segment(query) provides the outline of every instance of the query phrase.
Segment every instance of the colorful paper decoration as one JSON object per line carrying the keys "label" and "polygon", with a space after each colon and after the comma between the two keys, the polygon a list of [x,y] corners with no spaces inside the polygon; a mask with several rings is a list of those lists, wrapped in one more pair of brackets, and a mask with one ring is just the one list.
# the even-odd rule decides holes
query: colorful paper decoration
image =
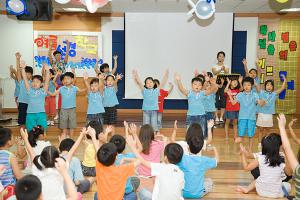
{"label": "colorful paper decoration", "polygon": [[285,99],[286,93],[286,89],[284,89],[278,96],[280,97],[278,98],[282,100]]}
{"label": "colorful paper decoration", "polygon": [[276,32],[274,31],[270,32],[268,34],[268,41],[275,42],[276,36]]}
{"label": "colorful paper decoration", "polygon": [[266,75],[269,76],[273,76],[273,66],[267,66],[266,69]]}
{"label": "colorful paper decoration", "polygon": [[258,65],[261,69],[265,69],[265,65],[266,59],[264,58],[262,58],[258,60]]}
{"label": "colorful paper decoration", "polygon": [[279,54],[280,60],[287,60],[288,54],[288,50],[283,50],[285,51],[280,51]]}
{"label": "colorful paper decoration", "polygon": [[296,51],[297,47],[297,42],[296,41],[292,41],[289,43],[289,47],[290,51]]}
{"label": "colorful paper decoration", "polygon": [[283,42],[284,43],[288,43],[289,41],[289,32],[286,32],[281,34],[281,38]]}
{"label": "colorful paper decoration", "polygon": [[260,84],[264,84],[265,80],[264,82],[265,75],[266,74],[262,73],[260,75]]}
{"label": "colorful paper decoration", "polygon": [[294,80],[289,81],[291,82],[287,82],[287,89],[290,90],[294,90],[294,84],[295,86],[294,81]]}
{"label": "colorful paper decoration", "polygon": [[287,71],[280,71],[279,74],[280,81],[283,82],[284,80],[282,77],[283,74],[286,78],[287,76]]}
{"label": "colorful paper decoration", "polygon": [[275,48],[273,44],[269,44],[267,50],[268,55],[274,55],[275,49]]}
{"label": "colorful paper decoration", "polygon": [[259,39],[259,43],[260,49],[266,49],[266,39]]}
{"label": "colorful paper decoration", "polygon": [[267,34],[268,29],[267,25],[261,25],[260,28],[260,34],[265,35]]}

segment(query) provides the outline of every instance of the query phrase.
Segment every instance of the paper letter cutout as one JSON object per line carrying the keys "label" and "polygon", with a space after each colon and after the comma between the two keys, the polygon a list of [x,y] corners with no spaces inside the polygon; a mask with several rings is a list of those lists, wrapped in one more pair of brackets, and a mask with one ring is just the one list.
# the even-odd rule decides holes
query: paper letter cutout
{"label": "paper letter cutout", "polygon": [[260,49],[266,49],[266,39],[259,39],[259,43]]}
{"label": "paper letter cutout", "polygon": [[296,51],[297,47],[297,45],[296,41],[292,41],[289,43],[289,47],[290,51]]}
{"label": "paper letter cutout", "polygon": [[267,25],[261,25],[260,28],[260,34],[265,35],[267,34],[268,29]]}
{"label": "paper letter cutout", "polygon": [[281,38],[283,42],[284,43],[288,43],[289,41],[289,32],[286,32],[281,34]]}
{"label": "paper letter cutout", "polygon": [[287,60],[288,54],[288,50],[283,50],[285,51],[280,51],[279,54],[280,60]]}
{"label": "paper letter cutout", "polygon": [[274,55],[275,49],[275,48],[273,44],[269,44],[267,49],[268,55]]}
{"label": "paper letter cutout", "polygon": [[273,66],[267,66],[266,69],[266,75],[269,76],[273,76]]}
{"label": "paper letter cutout", "polygon": [[268,34],[268,41],[270,41],[275,42],[276,36],[276,32],[274,31],[270,32]]}

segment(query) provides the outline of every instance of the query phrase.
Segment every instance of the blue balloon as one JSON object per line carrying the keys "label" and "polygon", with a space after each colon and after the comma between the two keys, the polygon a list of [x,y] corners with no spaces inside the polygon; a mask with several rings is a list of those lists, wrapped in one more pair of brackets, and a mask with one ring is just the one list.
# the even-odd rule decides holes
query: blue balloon
{"label": "blue balloon", "polygon": [[207,19],[211,17],[215,12],[215,7],[214,2],[210,2],[213,0],[200,0],[196,3],[195,8],[195,12],[198,18],[203,19]]}
{"label": "blue balloon", "polygon": [[29,14],[28,13],[27,8],[25,0],[6,0],[6,10],[8,14],[17,15]]}

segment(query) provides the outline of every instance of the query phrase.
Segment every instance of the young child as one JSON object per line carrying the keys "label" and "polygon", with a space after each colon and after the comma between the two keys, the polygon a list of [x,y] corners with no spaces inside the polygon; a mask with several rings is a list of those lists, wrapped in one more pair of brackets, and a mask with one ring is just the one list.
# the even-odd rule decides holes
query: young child
{"label": "young child", "polygon": [[275,102],[279,94],[285,89],[286,85],[286,79],[284,75],[282,75],[283,80],[284,80],[282,85],[278,90],[274,91],[274,82],[273,80],[269,80],[265,81],[265,90],[257,90],[258,93],[261,100],[262,100],[266,103],[262,106],[258,106],[257,112],[258,112],[257,122],[256,124],[259,128],[259,141],[262,136],[265,136],[273,125],[273,114],[275,114]]}
{"label": "young child", "polygon": [[62,138],[67,138],[65,137],[73,136],[73,132],[76,127],[76,94],[79,92],[83,92],[87,90],[85,89],[80,89],[73,84],[74,78],[74,74],[71,72],[67,72],[60,77],[62,82],[63,82],[64,86],[61,87],[53,93],[52,92],[51,96],[55,96],[59,94],[61,94],[62,98],[62,106],[59,115],[59,128],[63,130],[62,134]]}
{"label": "young child", "polygon": [[104,80],[104,76],[100,74],[98,77],[99,78],[93,78],[88,84],[88,77],[86,76],[84,76],[84,81],[87,89],[88,95],[88,103],[87,118],[87,122],[94,121],[98,121],[102,126],[104,122],[103,117],[103,113],[105,113],[105,111],[103,105],[103,100]]}
{"label": "young child", "polygon": [[18,163],[17,159],[14,154],[9,151],[13,144],[13,138],[11,130],[7,128],[0,128],[0,165],[1,165],[5,167],[5,171],[0,175],[0,182],[4,188],[5,189],[8,187],[12,187],[16,184],[16,180],[22,178],[23,174],[18,165]]}
{"label": "young child", "polygon": [[231,119],[233,122],[233,128],[234,136],[234,140],[237,138],[238,134],[237,125],[239,113],[240,106],[237,102],[234,106],[231,102],[229,97],[227,93],[230,93],[234,100],[239,92],[240,92],[241,88],[242,76],[240,76],[239,80],[233,79],[234,80],[227,79],[227,85],[224,91],[225,93],[226,100],[225,117],[226,120],[225,124],[225,128],[226,140],[228,140],[228,130]]}
{"label": "young child", "polygon": [[13,65],[10,65],[10,69],[9,67],[10,72],[10,76],[13,80],[14,78],[15,85],[14,96],[17,107],[18,107],[18,97],[20,89],[20,87],[17,77],[17,70],[13,68]]}
{"label": "young child", "polygon": [[[45,99],[45,110],[47,118],[47,125],[53,126],[54,124],[54,119],[56,115],[56,98],[55,96],[51,96],[50,94],[55,92],[55,91],[58,86],[56,82],[57,78],[60,74],[61,73],[56,73],[56,76],[53,69],[49,69],[50,75],[50,79],[48,89],[48,93]],[[46,78],[45,73],[46,72],[43,68],[43,79],[45,79]]]}
{"label": "young child", "polygon": [[257,68],[253,68],[248,71],[247,59],[246,61],[245,57],[242,61],[242,64],[243,62],[246,77],[250,77],[254,79],[254,83],[252,87],[252,89],[255,93],[256,92],[259,90],[260,83],[259,74],[257,69],[258,68],[257,66],[257,62],[259,61],[256,61],[256,66]]}
{"label": "young child", "polygon": [[[27,110],[29,98],[29,95],[25,86],[25,83],[22,77],[20,65],[20,61],[21,55],[18,51],[15,55],[16,56],[17,70],[17,81],[18,79],[20,89],[18,97],[18,124],[22,127],[24,127],[26,123]],[[31,84],[32,80],[33,70],[33,68],[29,66],[26,66],[25,69],[26,76],[29,84]]]}
{"label": "young child", "polygon": [[258,166],[260,170],[260,176],[254,181],[246,187],[238,186],[236,191],[247,193],[255,189],[259,196],[263,197],[272,198],[277,198],[284,197],[286,191],[288,193],[290,189],[290,185],[286,182],[282,182],[281,175],[282,175],[282,171],[286,169],[284,162],[284,157],[281,156],[279,152],[281,143],[282,142],[275,138],[279,135],[272,133],[270,135],[263,137],[262,142],[262,154],[258,154],[258,156],[255,160],[250,163],[248,163],[245,156],[243,152],[241,153],[242,163],[245,170],[250,171]]}
{"label": "young child", "polygon": [[215,82],[215,78],[211,79],[211,86],[206,90],[202,90],[203,84],[203,82],[198,78],[193,78],[191,82],[191,84],[192,90],[189,91],[185,89],[183,85],[182,86],[181,78],[179,74],[176,74],[175,77],[176,83],[181,93],[188,97],[188,108],[186,124],[188,128],[192,123],[196,123],[200,124],[204,138],[208,137],[207,136],[207,123],[205,110],[203,102],[204,102],[206,97],[204,96],[207,96],[216,92],[217,91],[217,87]]}
{"label": "young child", "polygon": [[45,98],[47,95],[48,88],[49,82],[49,69],[44,62],[44,65],[46,72],[46,79],[42,88],[43,80],[42,76],[38,75],[34,75],[32,79],[32,84],[29,83],[25,70],[25,62],[21,62],[20,68],[22,73],[22,76],[24,81],[25,87],[29,96],[29,97],[26,120],[26,126],[27,130],[31,131],[34,126],[40,125],[45,129],[47,129],[47,118],[45,112]]}
{"label": "young child", "polygon": [[[216,110],[215,104],[216,94],[214,93],[211,94],[206,96],[205,98],[204,105],[206,116],[207,123],[210,120],[214,120],[215,116],[214,117]],[[210,79],[213,78],[213,74],[211,72],[207,72],[206,76],[205,77],[205,81],[203,85],[204,86],[203,88],[204,90],[207,89],[209,90],[211,86]]]}
{"label": "young child", "polygon": [[252,153],[253,143],[253,138],[255,133],[256,117],[256,105],[258,104],[262,106],[264,105],[264,101],[260,100],[259,99],[258,95],[256,92],[252,91],[252,87],[254,83],[254,82],[253,78],[249,77],[245,77],[242,82],[242,86],[244,91],[237,94],[236,98],[234,100],[230,93],[227,93],[229,97],[232,104],[233,105],[234,105],[239,102],[240,106],[238,121],[238,136],[235,140],[236,143],[239,143],[243,141],[243,137],[245,136],[246,132],[247,131],[249,139],[249,149]]}
{"label": "young child", "polygon": [[116,72],[118,65],[117,61],[118,59],[118,55],[114,55],[113,58],[114,62],[114,66],[112,70],[110,72],[110,69],[109,64],[105,63],[103,63],[100,67],[99,69],[98,66],[98,60],[94,67],[95,73],[98,74],[103,73],[105,78],[108,75],[114,75]]}
{"label": "young child", "polygon": [[116,78],[112,75],[107,75],[105,79],[106,85],[104,88],[103,96],[103,105],[105,110],[104,119],[104,124],[113,126],[116,124],[117,120],[117,105],[119,104],[118,99],[116,94],[118,90],[118,81],[122,79],[123,75],[121,74],[117,74]]}

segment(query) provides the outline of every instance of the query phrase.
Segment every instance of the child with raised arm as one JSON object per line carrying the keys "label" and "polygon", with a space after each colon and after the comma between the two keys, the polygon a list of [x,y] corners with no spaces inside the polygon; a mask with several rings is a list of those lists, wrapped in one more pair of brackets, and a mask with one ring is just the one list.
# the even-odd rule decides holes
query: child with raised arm
{"label": "child with raised arm", "polygon": [[253,143],[253,138],[255,133],[256,117],[256,108],[257,104],[261,105],[261,107],[265,103],[263,100],[259,100],[259,96],[256,92],[252,91],[252,87],[254,83],[254,82],[253,78],[249,77],[245,77],[242,82],[242,84],[244,91],[237,94],[236,98],[232,98],[234,97],[230,94],[230,92],[227,93],[229,97],[232,104],[233,105],[234,105],[239,102],[240,106],[238,122],[238,136],[235,140],[236,143],[239,143],[243,141],[243,138],[247,132],[249,139],[249,149],[252,153]]}
{"label": "child with raised arm", "polygon": [[118,61],[117,63],[118,57],[118,55],[114,55],[113,57],[114,63],[113,69],[111,71],[110,68],[109,64],[105,63],[101,64],[100,68],[98,68],[98,60],[96,63],[94,67],[95,73],[98,74],[103,73],[105,78],[108,75],[114,75],[116,72],[118,65]]}
{"label": "child with raised arm", "polygon": [[214,77],[211,81],[211,85],[210,88],[206,90],[202,90],[203,84],[203,82],[198,78],[193,78],[191,82],[192,86],[191,84],[192,89],[190,90],[186,90],[182,84],[180,75],[175,73],[175,77],[176,83],[181,93],[185,95],[188,99],[188,108],[186,124],[188,128],[192,123],[199,123],[202,129],[203,137],[206,138],[207,136],[207,123],[203,101],[205,101],[205,96],[207,96],[216,92],[218,88],[217,88]]}
{"label": "child with raised arm", "polygon": [[30,84],[27,78],[26,72],[25,69],[25,62],[21,62],[20,68],[27,93],[28,93],[29,97],[27,112],[26,121],[26,126],[27,130],[31,131],[34,126],[40,125],[45,129],[47,129],[47,119],[45,111],[45,98],[47,95],[48,88],[50,76],[49,78],[49,68],[44,62],[43,64],[46,70],[46,79],[42,88],[43,80],[42,76],[38,75],[34,75],[32,79],[32,84]]}
{"label": "child with raised arm", "polygon": [[18,70],[14,69],[13,65],[10,65],[10,69],[9,67],[10,73],[10,77],[14,80],[15,84],[14,96],[17,107],[18,107],[18,98],[20,87],[17,77],[17,71]]}
{"label": "child with raised arm", "polygon": [[247,60],[245,58],[242,60],[243,66],[244,64],[245,75],[246,77],[250,77],[254,79],[254,83],[252,87],[252,89],[255,93],[256,92],[259,90],[260,86],[260,79],[258,78],[259,76],[259,71],[256,69],[258,69],[257,64],[258,61],[256,61],[256,68],[251,68],[249,71],[248,68]]}

